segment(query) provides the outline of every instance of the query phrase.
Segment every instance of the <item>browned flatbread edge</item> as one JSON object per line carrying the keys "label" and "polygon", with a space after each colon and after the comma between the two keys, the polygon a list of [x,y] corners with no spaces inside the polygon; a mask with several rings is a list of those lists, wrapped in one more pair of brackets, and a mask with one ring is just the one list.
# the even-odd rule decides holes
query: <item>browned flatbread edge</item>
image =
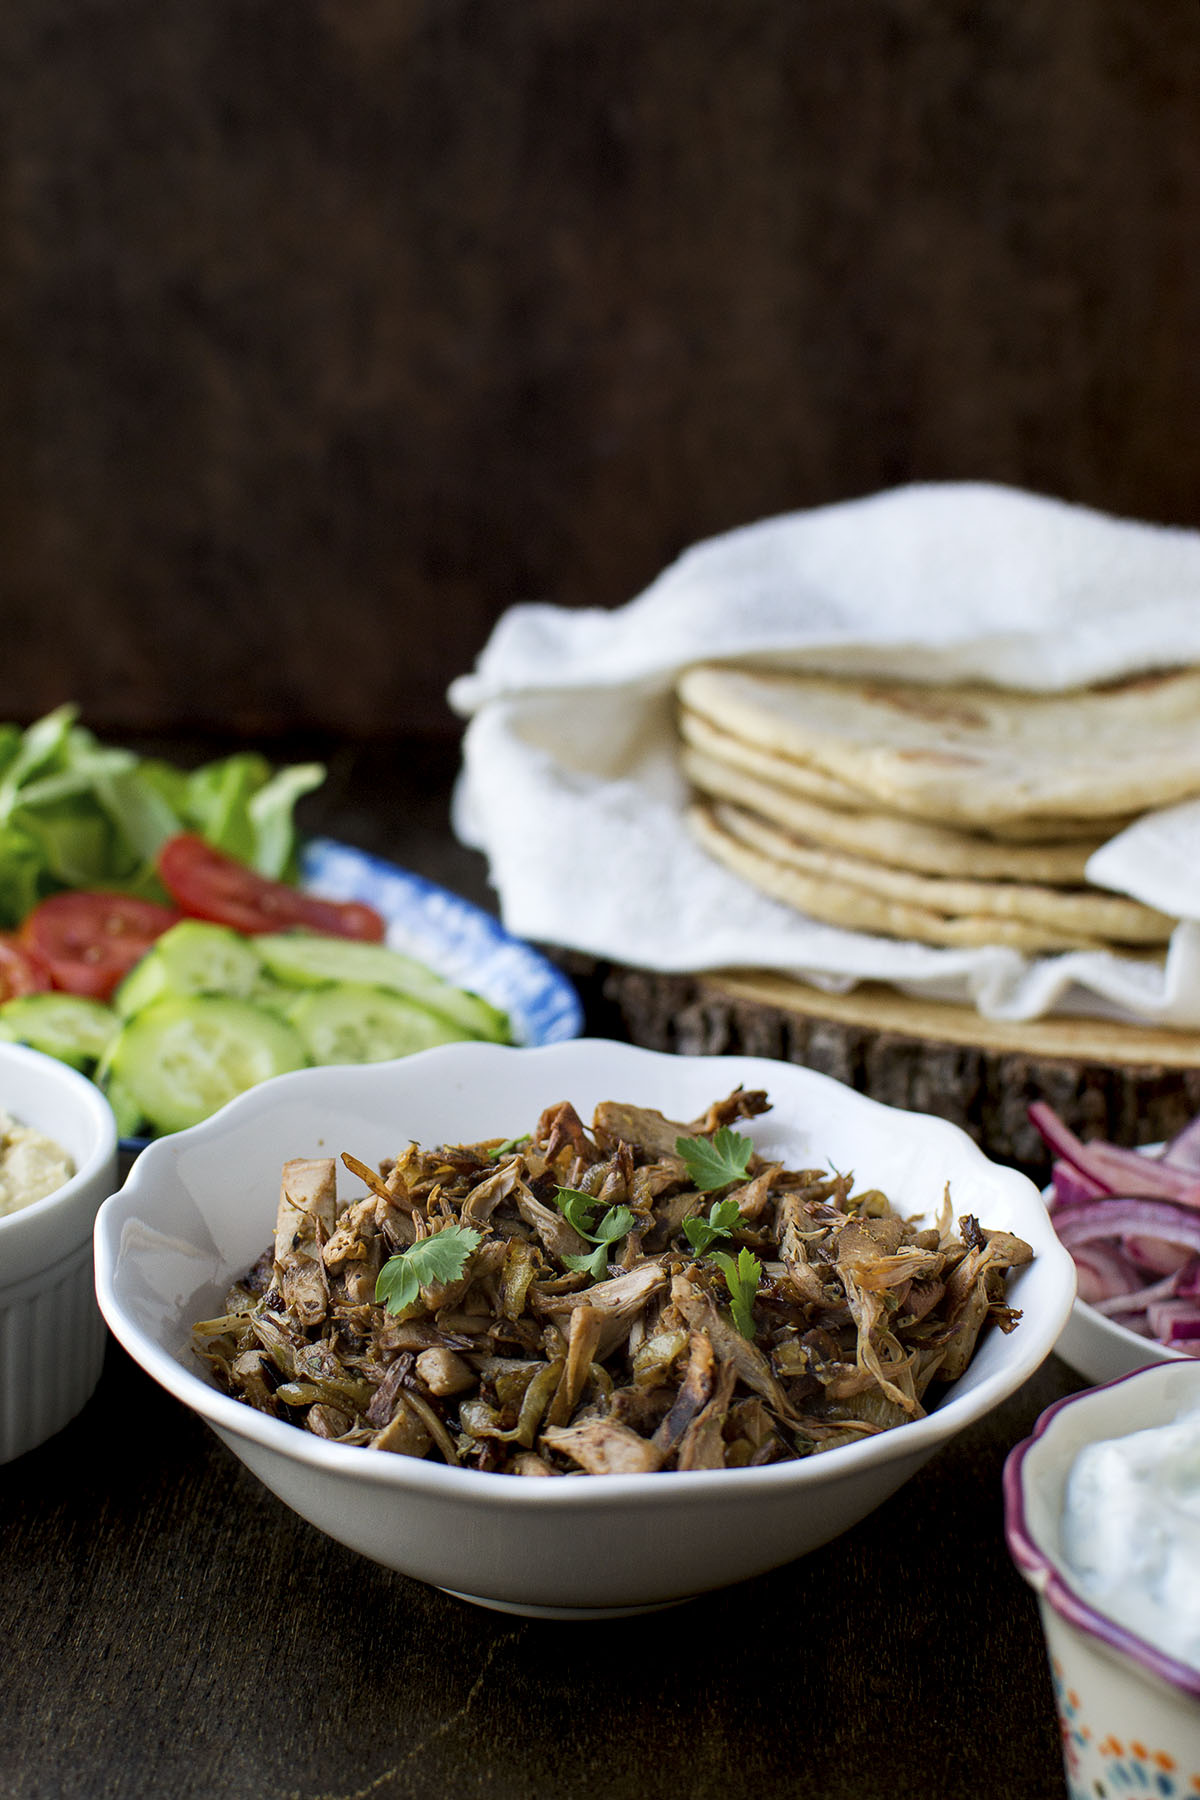
{"label": "browned flatbread edge", "polygon": [[732,998],[772,1006],[808,1017],[866,1027],[918,1039],[1034,1057],[1053,1057],[1118,1066],[1159,1066],[1190,1069],[1200,1066],[1200,1033],[1083,1016],[1066,1016],[1017,1021],[984,1018],[971,1006],[913,998],[881,983],[864,983],[845,994],[830,994],[785,975],[747,970],[723,970],[705,973],[704,984]]}

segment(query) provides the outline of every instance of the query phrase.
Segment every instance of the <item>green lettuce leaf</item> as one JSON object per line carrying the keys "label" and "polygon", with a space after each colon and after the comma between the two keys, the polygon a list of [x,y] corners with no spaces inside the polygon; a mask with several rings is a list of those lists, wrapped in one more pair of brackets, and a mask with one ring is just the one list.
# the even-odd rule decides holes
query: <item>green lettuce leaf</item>
{"label": "green lettuce leaf", "polygon": [[23,730],[13,724],[0,724],[0,927],[16,926],[38,900],[61,887],[117,889],[159,899],[167,898],[154,868],[161,845],[182,830],[195,830],[210,843],[272,879],[295,879],[297,864],[295,803],[324,780],[324,767],[310,763],[276,769],[258,752],[239,752],[186,772],[159,759],[139,757],[131,750],[101,745],[90,731],[76,722],[78,709],[68,703]]}
{"label": "green lettuce leaf", "polygon": [[61,803],[38,808],[24,807],[14,812],[12,819],[40,849],[44,877],[50,877],[49,886],[91,889],[115,885],[117,859],[114,853],[113,834],[107,819],[95,807],[76,803]]}
{"label": "green lettuce leaf", "polygon": [[251,861],[259,873],[272,879],[292,879],[295,875],[296,834],[293,823],[294,806],[304,795],[320,786],[326,776],[323,765],[312,763],[288,766],[278,771],[253,794],[248,803],[248,810],[255,839]]}
{"label": "green lettuce leaf", "polygon": [[0,824],[0,928],[11,929],[19,924],[41,897],[40,882],[45,865],[42,850],[37,841],[16,824]]}

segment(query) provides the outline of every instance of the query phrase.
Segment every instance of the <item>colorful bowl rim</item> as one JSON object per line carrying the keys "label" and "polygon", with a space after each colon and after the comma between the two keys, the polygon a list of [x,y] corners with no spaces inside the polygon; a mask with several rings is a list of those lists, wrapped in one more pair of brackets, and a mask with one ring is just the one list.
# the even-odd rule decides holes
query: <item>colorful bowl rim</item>
{"label": "colorful bowl rim", "polygon": [[1060,1571],[1058,1562],[1037,1545],[1026,1518],[1023,1474],[1025,1458],[1063,1410],[1103,1392],[1175,1364],[1157,1363],[1063,1397],[1046,1408],[1036,1421],[1032,1433],[1010,1450],[1003,1468],[1005,1535],[1010,1553],[1022,1575],[1066,1623],[1103,1643],[1172,1687],[1200,1701],[1200,1671],[1167,1654],[1095,1608],[1074,1589]]}

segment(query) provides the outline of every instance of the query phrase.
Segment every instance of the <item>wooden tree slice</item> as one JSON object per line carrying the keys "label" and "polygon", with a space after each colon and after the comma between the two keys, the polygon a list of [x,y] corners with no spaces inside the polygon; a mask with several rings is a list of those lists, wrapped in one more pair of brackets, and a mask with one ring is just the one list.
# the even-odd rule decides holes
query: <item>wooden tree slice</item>
{"label": "wooden tree slice", "polygon": [[1027,1121],[1027,1107],[1035,1098],[1049,1102],[1082,1138],[1102,1136],[1133,1145],[1168,1137],[1200,1110],[1200,1035],[1077,1017],[1018,1023],[982,1019],[972,1008],[908,998],[881,984],[866,984],[845,995],[828,995],[782,976],[746,970],[697,975],[661,974],[572,959],[572,974],[594,987],[609,1011],[604,1028],[649,1048],[685,1054],[754,1054],[804,1064],[891,1105],[941,1116],[964,1128],[987,1153],[1044,1180],[1050,1165],[1040,1138]]}

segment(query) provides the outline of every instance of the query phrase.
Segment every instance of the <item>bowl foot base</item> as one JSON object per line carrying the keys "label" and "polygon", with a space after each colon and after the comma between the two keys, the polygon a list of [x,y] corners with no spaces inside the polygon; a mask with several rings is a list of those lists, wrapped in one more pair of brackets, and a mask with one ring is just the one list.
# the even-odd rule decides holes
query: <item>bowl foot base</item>
{"label": "bowl foot base", "polygon": [[617,1619],[662,1610],[685,1603],[689,1596],[643,1604],[621,1606],[563,1607],[524,1604],[442,1588],[442,1592],[470,1604],[520,1617],[579,1621]]}

